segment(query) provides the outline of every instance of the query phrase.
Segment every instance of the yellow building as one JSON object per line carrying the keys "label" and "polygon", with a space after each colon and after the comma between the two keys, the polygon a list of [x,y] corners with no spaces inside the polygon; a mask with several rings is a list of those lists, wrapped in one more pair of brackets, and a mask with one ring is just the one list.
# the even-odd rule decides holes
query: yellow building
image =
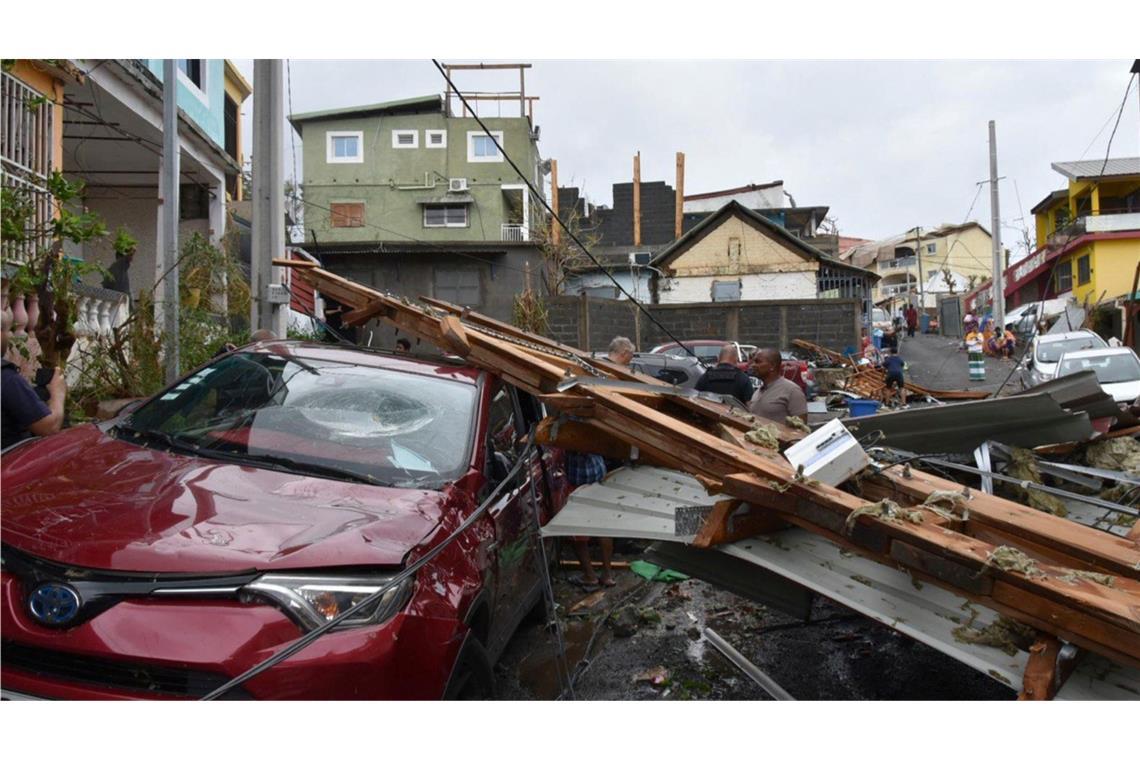
{"label": "yellow building", "polygon": [[1004,288],[1008,309],[1034,301],[1071,295],[1079,302],[1092,304],[1114,300],[1129,293],[1140,261],[1140,157],[1054,163],[1051,167],[1068,179],[1068,187],[1050,194],[1032,209],[1035,216],[1038,248],[1032,255],[1006,270]]}
{"label": "yellow building", "polygon": [[965,292],[989,276],[992,269],[992,239],[988,230],[975,221],[962,224],[944,224],[934,228],[918,228],[884,239],[866,242],[845,251],[840,257],[856,266],[870,269],[880,276],[873,295],[875,302],[884,305],[893,312],[907,303],[919,304],[920,289],[925,308],[935,308],[938,295]]}

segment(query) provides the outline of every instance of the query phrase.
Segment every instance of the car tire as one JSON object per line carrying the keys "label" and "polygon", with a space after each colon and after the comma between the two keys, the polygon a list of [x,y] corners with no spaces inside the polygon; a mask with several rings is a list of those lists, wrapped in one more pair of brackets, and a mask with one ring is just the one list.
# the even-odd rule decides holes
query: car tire
{"label": "car tire", "polygon": [[460,652],[444,694],[444,699],[449,701],[472,700],[489,700],[494,698],[494,681],[491,663],[485,648],[479,640],[469,635]]}

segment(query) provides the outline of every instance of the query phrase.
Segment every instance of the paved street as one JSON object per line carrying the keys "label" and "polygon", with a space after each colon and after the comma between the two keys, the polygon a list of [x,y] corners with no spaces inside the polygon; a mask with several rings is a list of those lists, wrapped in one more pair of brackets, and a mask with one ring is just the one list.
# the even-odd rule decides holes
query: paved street
{"label": "paved street", "polygon": [[[985,382],[971,382],[968,377],[967,353],[961,347],[962,339],[930,334],[917,334],[912,338],[905,338],[900,345],[900,354],[908,364],[907,379],[919,385],[938,390],[981,390],[994,391],[1001,385],[1014,367],[1014,362],[985,356],[986,376]],[[1017,370],[1001,392],[1003,396],[1021,389],[1021,372]],[[1019,344],[1017,351],[1019,356],[1022,348]]]}

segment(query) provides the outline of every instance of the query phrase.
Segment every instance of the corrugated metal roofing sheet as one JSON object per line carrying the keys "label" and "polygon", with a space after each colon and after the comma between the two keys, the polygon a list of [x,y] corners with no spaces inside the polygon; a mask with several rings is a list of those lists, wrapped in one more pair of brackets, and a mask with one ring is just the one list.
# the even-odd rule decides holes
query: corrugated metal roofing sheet
{"label": "corrugated metal roofing sheet", "polygon": [[1054,170],[1071,179],[1095,178],[1101,176],[1140,175],[1140,157],[1123,157],[1121,158],[1109,158],[1106,164],[1104,159],[1097,159],[1052,163],[1051,165]]}
{"label": "corrugated metal roofing sheet", "polygon": [[[801,529],[793,528],[714,549],[788,579],[880,622],[1014,688],[1021,686],[1028,655],[1022,651],[1011,657],[998,648],[959,641],[953,631],[963,625],[979,631],[997,620],[999,614],[935,585],[916,583],[908,573],[847,552],[832,542]],[[674,536],[675,514],[684,508],[715,503],[718,497],[708,495],[698,481],[686,474],[662,468],[642,467],[616,469],[604,481],[574,490],[562,511],[543,529],[543,535],[646,538],[689,543],[694,536]],[[1140,691],[1140,670],[1119,666],[1089,652],[1055,698],[1060,699],[1133,700]]]}

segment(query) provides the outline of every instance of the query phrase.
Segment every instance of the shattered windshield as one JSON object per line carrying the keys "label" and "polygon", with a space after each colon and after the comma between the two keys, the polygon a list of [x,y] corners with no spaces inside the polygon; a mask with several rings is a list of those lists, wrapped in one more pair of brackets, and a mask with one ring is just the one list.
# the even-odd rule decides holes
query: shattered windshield
{"label": "shattered windshield", "polygon": [[185,453],[271,466],[275,468],[402,487],[437,488],[459,476],[467,467],[476,396],[474,385],[379,368],[269,354],[235,353],[202,369],[135,412],[119,430],[123,436],[158,438]]}
{"label": "shattered windshield", "polygon": [[1113,383],[1132,382],[1140,380],[1140,362],[1130,354],[1121,353],[1111,355],[1065,359],[1061,364],[1057,376],[1063,376],[1086,370],[1094,370],[1099,383]]}
{"label": "shattered windshield", "polygon": [[1056,363],[1064,353],[1089,349],[1103,348],[1107,345],[1099,336],[1093,335],[1079,337],[1050,342],[1043,342],[1038,344],[1036,362]]}

